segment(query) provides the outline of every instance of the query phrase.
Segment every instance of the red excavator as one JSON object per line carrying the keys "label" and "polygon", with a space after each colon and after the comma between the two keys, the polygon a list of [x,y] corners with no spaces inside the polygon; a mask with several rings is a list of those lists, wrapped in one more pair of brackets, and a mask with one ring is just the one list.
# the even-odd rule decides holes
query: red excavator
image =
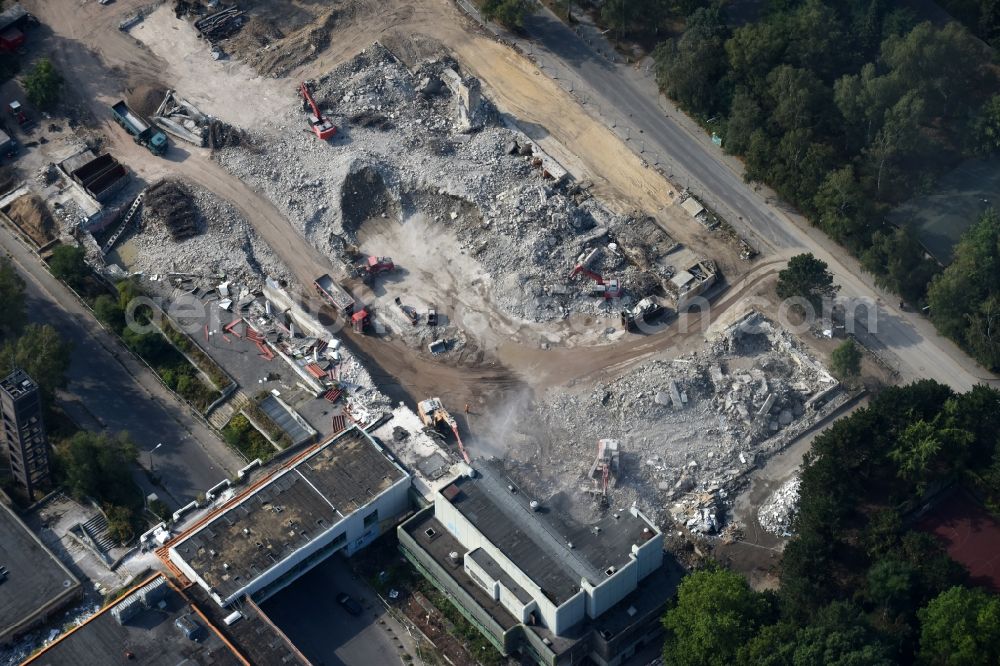
{"label": "red excavator", "polygon": [[322,113],[312,97],[309,87],[305,81],[300,84],[300,92],[305,102],[311,109],[312,113],[309,118],[310,122],[310,129],[316,136],[322,140],[327,140],[336,134],[337,128]]}
{"label": "red excavator", "polygon": [[610,279],[606,280],[599,274],[589,269],[582,263],[578,263],[570,273],[570,279],[581,273],[591,278],[596,284],[594,291],[595,294],[601,295],[606,299],[612,299],[621,297],[623,292],[620,284],[617,279]]}

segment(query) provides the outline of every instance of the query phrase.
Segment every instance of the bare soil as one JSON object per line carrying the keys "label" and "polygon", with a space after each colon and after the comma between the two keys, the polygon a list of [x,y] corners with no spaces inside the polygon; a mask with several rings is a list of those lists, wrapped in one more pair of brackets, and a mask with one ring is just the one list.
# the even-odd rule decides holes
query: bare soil
{"label": "bare soil", "polygon": [[58,228],[45,204],[38,196],[32,194],[22,196],[15,200],[7,210],[7,214],[24,233],[28,235],[37,246],[42,246],[57,238]]}

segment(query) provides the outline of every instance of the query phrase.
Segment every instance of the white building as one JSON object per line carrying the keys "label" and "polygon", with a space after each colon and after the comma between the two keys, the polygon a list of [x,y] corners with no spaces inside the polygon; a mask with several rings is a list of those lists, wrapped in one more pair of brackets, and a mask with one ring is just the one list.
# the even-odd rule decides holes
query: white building
{"label": "white building", "polygon": [[520,652],[543,664],[573,663],[588,657],[599,664],[617,664],[659,631],[659,618],[679,579],[679,569],[664,557],[662,535],[637,509],[609,513],[593,524],[577,524],[565,512],[527,498],[512,480],[486,463],[471,474],[460,477],[437,494],[434,503],[399,527],[398,533],[405,555],[505,654]]}
{"label": "white building", "polygon": [[223,607],[249,594],[259,601],[270,596],[339,550],[351,555],[393,526],[409,508],[410,476],[389,453],[362,430],[352,426],[290,466],[275,473],[258,486],[228,502],[168,546],[169,559],[187,578],[201,586]]}

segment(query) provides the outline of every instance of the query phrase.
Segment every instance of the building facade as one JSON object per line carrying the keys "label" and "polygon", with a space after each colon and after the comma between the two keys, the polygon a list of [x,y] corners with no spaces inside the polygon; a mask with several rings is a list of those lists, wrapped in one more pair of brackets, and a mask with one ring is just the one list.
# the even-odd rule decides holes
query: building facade
{"label": "building facade", "polygon": [[433,505],[417,513],[397,529],[403,554],[505,655],[520,653],[542,664],[570,664],[589,659],[604,666],[615,666],[660,633],[659,619],[679,580],[680,570],[671,559],[665,558],[661,533],[635,508],[605,516],[594,524],[582,525],[526,496],[509,478],[486,464],[438,492]]}
{"label": "building facade", "polygon": [[13,478],[32,501],[51,486],[48,442],[44,426],[41,393],[37,385],[23,370],[16,370],[0,382],[0,415],[3,425],[3,442]]}

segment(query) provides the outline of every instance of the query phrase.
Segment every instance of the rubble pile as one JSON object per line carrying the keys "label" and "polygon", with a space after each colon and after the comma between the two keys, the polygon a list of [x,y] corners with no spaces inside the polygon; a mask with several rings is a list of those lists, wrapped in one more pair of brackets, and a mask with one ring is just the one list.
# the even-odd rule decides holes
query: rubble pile
{"label": "rubble pile", "polygon": [[[303,130],[308,116],[299,110],[256,129],[252,138],[258,151],[236,146],[219,150],[214,154],[223,166],[262,192],[321,250],[343,261],[369,219],[384,216],[402,222],[417,214],[426,216],[441,235],[456,239],[461,252],[475,259],[493,279],[490,296],[504,314],[533,321],[552,321],[576,312],[595,314],[611,312],[611,304],[591,295],[593,282],[581,275],[571,283],[568,276],[581,255],[596,247],[603,250],[590,270],[623,283],[627,306],[658,288],[662,276],[674,274],[668,254],[677,244],[648,220],[616,215],[592,197],[520,130],[504,126],[491,103],[479,95],[478,81],[458,74],[458,66],[451,60],[426,61],[411,72],[382,45],[375,44],[341,67],[311,84],[318,106],[339,129],[328,147]],[[639,255],[648,266],[637,267],[631,257]]]}
{"label": "rubble pile", "polygon": [[[834,378],[789,335],[757,313],[753,312],[699,352],[669,361],[652,361],[585,393],[571,388],[551,392],[533,410],[548,445],[515,448],[509,457],[529,456],[518,461],[543,478],[542,484],[569,491],[582,485],[598,439],[613,438],[621,441],[623,472],[612,495],[617,506],[626,506],[637,500],[641,508],[663,520],[665,506],[670,517],[694,531],[714,534],[724,522],[726,504],[749,471],[778,450],[845,399]],[[538,435],[525,432],[521,435],[539,441]]]}
{"label": "rubble pile", "polygon": [[147,189],[143,204],[142,219],[144,223],[153,222],[165,227],[173,240],[178,241],[195,235],[200,232],[199,218],[195,210],[191,194],[185,185],[177,181],[163,180]]}
{"label": "rubble pile", "polygon": [[121,252],[122,256],[131,255],[126,268],[131,271],[152,274],[182,273],[197,276],[222,276],[250,282],[258,282],[267,274],[281,279],[288,276],[287,270],[266,243],[258,239],[251,226],[234,207],[201,187],[188,183],[174,183],[174,187],[167,188],[169,201],[181,198],[177,191],[183,191],[183,203],[189,217],[183,224],[188,225],[197,233],[177,241],[163,222],[163,209],[159,206],[157,192],[150,188],[144,200],[141,227],[126,239],[136,249],[133,253]]}
{"label": "rubble pile", "polygon": [[758,521],[764,530],[774,535],[786,537],[792,536],[792,523],[797,511],[801,478],[797,475],[789,479],[778,488],[764,504],[758,509]]}

